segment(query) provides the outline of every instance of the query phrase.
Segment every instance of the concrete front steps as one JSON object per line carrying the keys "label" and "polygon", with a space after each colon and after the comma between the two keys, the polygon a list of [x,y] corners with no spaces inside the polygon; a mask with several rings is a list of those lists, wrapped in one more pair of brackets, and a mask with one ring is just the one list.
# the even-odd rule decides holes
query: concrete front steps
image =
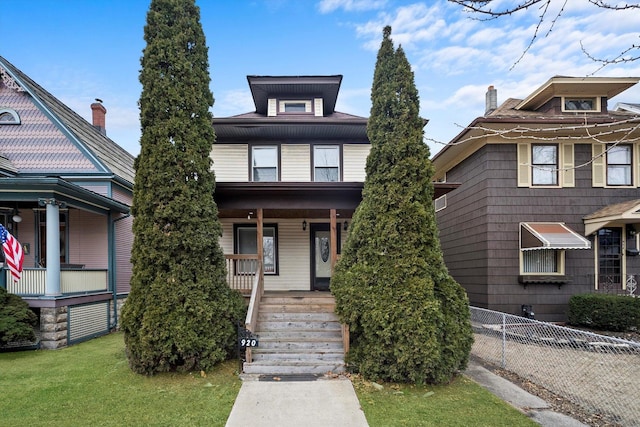
{"label": "concrete front steps", "polygon": [[249,374],[278,375],[339,373],[344,372],[344,351],[341,325],[334,311],[336,301],[329,292],[265,292],[260,304],[256,334],[259,339],[259,346],[252,349],[253,362],[244,364],[244,373]]}

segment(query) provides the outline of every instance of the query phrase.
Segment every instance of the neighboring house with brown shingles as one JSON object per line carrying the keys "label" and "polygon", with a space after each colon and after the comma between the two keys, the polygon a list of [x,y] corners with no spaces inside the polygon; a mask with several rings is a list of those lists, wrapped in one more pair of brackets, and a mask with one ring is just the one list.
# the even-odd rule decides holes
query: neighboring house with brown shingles
{"label": "neighboring house with brown shingles", "polygon": [[524,99],[508,99],[498,107],[496,90],[491,86],[487,94],[485,115],[476,119],[433,158],[436,181],[460,183],[460,187],[435,201],[441,241],[446,263],[453,277],[465,287],[472,305],[522,315],[524,308],[529,305],[539,320],[566,321],[569,298],[573,295],[596,291],[629,292],[640,275],[640,260],[638,256],[640,223],[640,115],[629,108],[607,109],[611,99],[637,83],[640,78],[558,77],[552,78]]}
{"label": "neighboring house with brown shingles", "polygon": [[[20,281],[14,284],[7,270],[3,269],[0,280],[9,291],[22,296],[39,315],[42,348],[57,348],[108,332],[117,323],[117,303],[128,294],[131,266],[129,261],[132,241],[132,219],[129,215],[134,178],[134,157],[106,136],[105,123],[106,110],[99,101],[91,105],[94,125],[86,121],[5,59],[0,56],[0,221],[21,243],[25,251],[24,270]],[[60,242],[55,245],[49,244],[53,240]]]}

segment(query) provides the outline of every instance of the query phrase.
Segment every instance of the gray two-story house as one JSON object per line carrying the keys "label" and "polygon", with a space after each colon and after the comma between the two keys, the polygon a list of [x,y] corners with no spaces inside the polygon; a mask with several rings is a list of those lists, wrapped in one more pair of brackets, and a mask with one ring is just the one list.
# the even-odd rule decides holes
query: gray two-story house
{"label": "gray two-story house", "polygon": [[536,318],[551,321],[565,321],[569,298],[576,293],[599,292],[631,293],[636,287],[640,266],[638,234],[640,228],[640,116],[629,109],[609,109],[610,100],[638,82],[640,78],[553,77],[524,99],[508,99],[498,107],[496,88],[488,87],[485,115],[476,119],[433,158],[436,181],[460,184],[460,187],[435,201],[441,241],[446,263],[453,277],[465,287],[472,305],[517,314],[532,310]]}

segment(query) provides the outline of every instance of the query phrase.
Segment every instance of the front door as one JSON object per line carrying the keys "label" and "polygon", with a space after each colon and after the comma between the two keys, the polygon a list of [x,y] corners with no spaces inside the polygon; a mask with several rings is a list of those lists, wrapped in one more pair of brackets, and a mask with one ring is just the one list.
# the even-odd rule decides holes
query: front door
{"label": "front door", "polygon": [[331,238],[329,224],[311,224],[311,290],[322,291],[329,291],[329,287],[332,270],[331,267]]}
{"label": "front door", "polygon": [[613,290],[622,289],[622,228],[615,227],[611,228],[603,228],[598,231],[598,288],[605,290]]}

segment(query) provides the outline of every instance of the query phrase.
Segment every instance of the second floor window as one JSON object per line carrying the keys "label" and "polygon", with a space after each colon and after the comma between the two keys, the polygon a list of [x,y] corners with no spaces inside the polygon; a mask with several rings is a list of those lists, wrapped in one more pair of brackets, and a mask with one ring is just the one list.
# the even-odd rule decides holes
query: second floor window
{"label": "second floor window", "polygon": [[632,185],[632,147],[629,145],[618,145],[614,146],[609,146],[606,157],[607,165],[607,185],[614,186],[628,186]]}
{"label": "second floor window", "polygon": [[532,185],[558,185],[558,145],[532,145]]}
{"label": "second floor window", "polygon": [[313,155],[314,157],[314,181],[325,182],[336,182],[340,180],[340,174],[339,165],[340,161],[339,148],[338,146],[315,146]]}
{"label": "second floor window", "polygon": [[267,147],[253,147],[252,152],[252,181],[268,181],[273,182],[278,181],[278,152],[277,147],[273,146]]}

